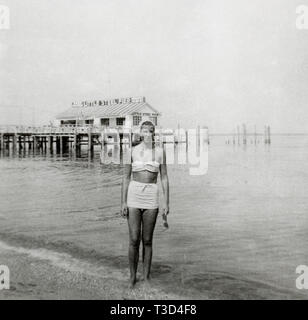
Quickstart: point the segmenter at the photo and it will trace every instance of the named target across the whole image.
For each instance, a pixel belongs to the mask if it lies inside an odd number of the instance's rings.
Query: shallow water
[[[168,164],[170,186],[170,201],[169,230],[165,231],[159,218],[154,237],[153,278],[155,285],[167,291],[195,298],[308,298],[308,293],[295,288],[295,268],[302,263],[308,265],[308,253],[306,248],[308,229],[307,213],[308,205],[307,189],[308,179],[308,136],[273,136],[271,145],[264,145],[262,141],[256,144],[249,140],[247,146],[226,144],[224,137],[214,136],[211,140],[208,152],[208,172],[202,175],[190,175],[191,164]],[[75,259],[107,268],[111,277],[124,277],[128,275],[127,262],[127,244],[128,238],[126,221],[119,216],[122,172],[122,164],[100,164],[100,149],[96,148],[93,157],[84,150],[78,155],[27,151],[14,154],[2,153],[0,159],[0,174],[1,178],[0,193],[1,204],[0,213],[0,240],[13,246],[36,250],[33,254],[50,252],[67,254]],[[165,149],[170,163],[174,156],[186,161],[186,146],[168,144]],[[120,158],[120,149],[109,145],[104,153],[115,160]],[[44,248],[48,251],[36,251]]]

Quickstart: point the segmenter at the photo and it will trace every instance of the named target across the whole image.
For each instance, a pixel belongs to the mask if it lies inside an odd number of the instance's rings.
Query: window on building
[[[157,117],[150,117],[150,121],[156,126],[157,126]]]
[[[61,125],[75,125],[76,124],[76,120],[61,120]]]
[[[123,118],[116,118],[116,125],[119,126],[123,126],[125,123],[125,118],[121,117]]]
[[[89,120],[85,120],[85,124],[89,125],[93,125],[94,121],[93,119],[87,119]]]
[[[142,119],[142,116],[138,115],[134,115],[133,118],[133,124],[134,126],[138,126]]]
[[[109,118],[102,118],[101,121],[101,125],[104,126],[109,126]]]

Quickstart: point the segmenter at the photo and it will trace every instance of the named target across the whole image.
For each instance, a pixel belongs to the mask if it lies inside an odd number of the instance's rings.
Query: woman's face
[[[151,142],[152,140],[153,133],[153,129],[149,126],[143,126],[140,133],[143,138],[144,142]]]

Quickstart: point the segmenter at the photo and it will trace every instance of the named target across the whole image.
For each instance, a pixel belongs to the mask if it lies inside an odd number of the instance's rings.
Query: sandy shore
[[[306,299],[303,295],[290,295],[264,284],[242,281],[223,275],[208,274],[207,281],[207,288],[203,288],[201,295],[188,288],[184,291],[179,289],[177,293],[172,290],[168,290],[168,286],[163,286],[159,280],[153,279],[152,288],[147,287],[141,279],[133,290],[128,288],[128,278],[129,274],[127,268],[120,268],[116,269],[102,264],[76,258],[68,254],[42,248],[28,248],[10,245],[4,242],[0,242],[0,264],[9,266],[10,272],[10,290],[0,290],[0,300],[35,299],[100,299],[104,300],[113,299],[127,300],[134,299],[149,300],[153,299],[164,300],[174,299],[178,300],[185,299],[262,299],[266,298],[281,299]]]
[[[145,286],[143,281],[138,282],[135,289],[128,289],[128,271],[113,273],[107,268],[94,266],[86,262],[78,260],[66,254],[61,254],[44,249],[29,249],[13,247],[1,242],[0,249],[1,264],[9,266],[10,272],[10,290],[0,290],[0,299],[92,299],[182,299],[187,297],[166,293],[154,286],[151,289]]]

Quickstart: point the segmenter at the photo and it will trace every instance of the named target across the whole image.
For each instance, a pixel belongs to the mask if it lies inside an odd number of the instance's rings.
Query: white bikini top
[[[159,172],[159,169],[160,163],[156,161],[145,161],[147,162],[139,161],[134,161],[132,164],[132,171],[135,172],[146,170],[152,172]]]

